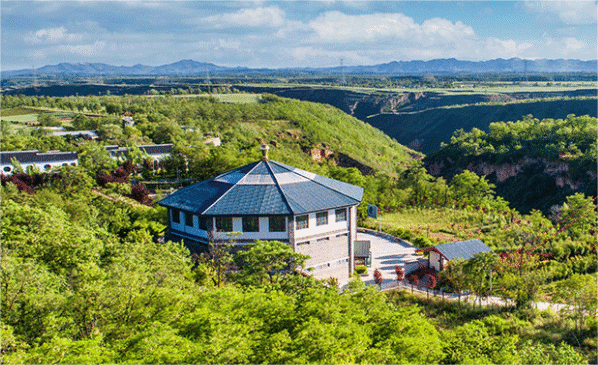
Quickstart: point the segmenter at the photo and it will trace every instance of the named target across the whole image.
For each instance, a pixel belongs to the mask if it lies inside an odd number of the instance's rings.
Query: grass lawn
[[[495,226],[495,217],[491,214],[485,214],[481,212],[473,211],[457,210],[445,207],[431,208],[408,207],[393,213],[387,213],[382,215],[382,224],[383,230],[390,231],[398,228],[411,231],[418,236],[428,237],[430,240],[441,243],[477,238],[481,238],[483,235],[482,231]],[[378,221],[370,218],[364,220],[364,225],[371,227],[378,227]]]
[[[0,119],[3,121],[21,123],[33,122],[37,121],[38,114],[23,114],[25,115],[21,115],[1,116]]]

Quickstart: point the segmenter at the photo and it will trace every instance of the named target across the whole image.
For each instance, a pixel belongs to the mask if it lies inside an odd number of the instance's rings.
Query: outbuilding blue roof
[[[159,202],[162,206],[179,209],[200,215],[293,215],[355,205],[360,204],[363,193],[363,188],[328,178],[300,169],[274,161],[260,161],[236,169],[218,176],[178,190]]]
[[[487,252],[492,252],[492,250],[487,246],[479,239],[474,239],[470,240],[441,244],[433,247],[440,252],[446,259],[451,260],[458,258],[462,258],[468,260],[472,258],[476,253]]]

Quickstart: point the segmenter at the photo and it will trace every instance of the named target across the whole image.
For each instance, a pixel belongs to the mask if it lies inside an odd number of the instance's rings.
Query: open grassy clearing
[[[28,108],[16,107],[12,108],[0,109],[0,116],[4,117],[15,116],[26,115],[35,113],[35,112]]]
[[[398,229],[408,230],[419,236],[427,237],[434,242],[442,243],[483,237],[483,232],[497,227],[499,223],[506,222],[503,217],[496,214],[473,211],[457,210],[444,207],[432,208],[411,207],[402,209],[396,212],[382,215],[382,226],[383,230],[390,231]],[[363,223],[369,227],[378,227],[378,221],[368,217]]]
[[[26,115],[22,115],[2,116],[1,115],[0,120],[8,122],[23,123],[33,122],[37,121],[38,115],[39,114],[24,114]]]
[[[198,94],[178,95],[174,95],[174,97],[193,98],[207,98],[212,97],[224,103],[244,103],[242,104],[251,103],[257,103],[261,95],[260,94],[246,93],[217,94],[212,93],[210,94]],[[154,96],[149,97],[159,97],[159,95]]]

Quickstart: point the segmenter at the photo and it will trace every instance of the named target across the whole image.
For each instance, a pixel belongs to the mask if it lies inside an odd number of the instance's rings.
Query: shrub
[[[381,272],[377,269],[374,272],[374,280],[376,284],[380,286],[382,284],[383,280]]]
[[[404,270],[398,265],[396,265],[395,268],[395,272],[397,276],[397,281],[401,281],[404,280],[405,276]]]
[[[355,273],[359,275],[362,275],[367,274],[367,266],[356,266],[355,269]]]
[[[137,185],[132,187],[131,192],[131,198],[135,199],[137,201],[142,204],[147,204],[149,201],[149,190],[143,185]]]

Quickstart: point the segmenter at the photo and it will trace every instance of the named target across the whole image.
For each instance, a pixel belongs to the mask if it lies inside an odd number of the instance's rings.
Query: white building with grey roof
[[[70,165],[76,166],[78,163],[78,157],[77,152],[69,152],[51,151],[43,153],[36,150],[28,150],[26,151],[20,151],[0,152],[0,173],[7,175],[11,175],[14,171],[14,167],[12,164],[13,159],[19,162],[25,171],[28,167],[33,167],[37,168],[41,171],[48,171],[55,167]]]
[[[354,244],[356,236],[356,207],[362,201],[363,189],[359,187],[322,176],[265,158],[261,160],[179,190],[160,201],[160,205],[168,208],[168,222],[169,239],[182,240],[193,251],[207,250],[209,242],[239,246],[247,245],[257,240],[277,240],[289,244],[296,252],[310,256],[305,269],[312,268],[313,275],[317,278],[337,277],[344,280],[352,273],[354,266]]]

